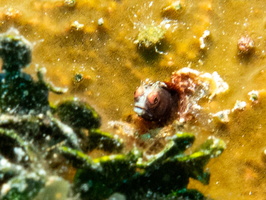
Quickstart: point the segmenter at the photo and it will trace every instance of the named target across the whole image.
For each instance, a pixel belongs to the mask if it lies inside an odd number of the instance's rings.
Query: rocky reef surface
[[[77,99],[71,99],[62,101],[53,106],[48,100],[49,92],[60,94],[64,93],[65,89],[55,87],[45,80],[43,67],[37,69],[37,81],[21,70],[30,64],[31,60],[32,45],[22,36],[13,30],[0,35],[0,56],[3,61],[0,90],[0,139],[0,197],[5,200],[78,199],[84,200],[121,199],[135,200],[142,199],[186,199],[201,200],[207,198],[197,190],[187,188],[190,177],[204,184],[209,184],[210,173],[204,169],[210,159],[219,156],[225,148],[225,143],[218,138],[210,137],[203,144],[191,151],[186,151],[193,143],[195,139],[195,134],[172,129],[171,136],[167,133],[165,137],[161,137],[163,129],[159,135],[152,140],[152,145],[148,148],[140,144],[149,143],[149,139],[145,138],[145,134],[141,135],[135,135],[130,146],[124,142],[124,138],[118,135],[100,131],[101,117],[90,105]]]

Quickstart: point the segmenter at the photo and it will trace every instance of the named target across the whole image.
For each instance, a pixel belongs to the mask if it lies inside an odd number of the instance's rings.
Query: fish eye
[[[144,94],[144,90],[143,87],[138,87],[134,93],[134,99],[136,99]]]
[[[153,92],[149,94],[147,98],[148,102],[153,106],[155,106],[157,103],[158,105],[159,99],[160,101],[159,96],[157,92]]]

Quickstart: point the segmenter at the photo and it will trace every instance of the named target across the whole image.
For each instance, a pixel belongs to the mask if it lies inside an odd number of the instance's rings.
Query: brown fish
[[[167,84],[163,82],[158,81],[154,83],[148,82],[146,80],[146,82],[136,89],[134,96],[134,111],[141,117],[146,120],[151,121],[163,122],[167,120],[170,116],[174,107],[176,107],[177,100],[178,96],[177,92],[174,92],[168,89]]]
[[[138,115],[141,118],[145,120],[154,122],[160,126],[173,120],[179,120],[179,122],[185,122],[194,118],[194,115],[202,108],[198,104],[199,99],[206,98],[209,102],[217,93],[225,92],[228,88],[228,86],[215,71],[213,74],[204,73],[188,68],[183,68],[174,72],[173,72],[169,82],[162,82],[158,81],[153,83],[149,81],[142,83],[135,92],[134,99],[134,110]]]

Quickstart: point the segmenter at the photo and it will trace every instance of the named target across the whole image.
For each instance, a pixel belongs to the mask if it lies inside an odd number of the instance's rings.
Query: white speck
[[[46,174],[45,170],[41,169],[38,171],[38,174],[41,176],[45,176]]]
[[[213,117],[217,117],[220,122],[225,123],[229,122],[229,115],[231,111],[229,110],[225,110],[218,112],[214,114],[212,114]]]
[[[11,188],[10,184],[7,183],[7,184],[2,185],[1,194],[4,195],[8,192]]]
[[[12,165],[8,162],[9,161],[3,158],[1,158],[0,163],[0,169],[6,168],[10,168],[11,166]]]
[[[165,24],[165,28],[168,29],[172,26],[169,24]]]
[[[254,90],[253,90],[247,94],[250,96],[249,100],[253,102],[257,101],[259,97],[259,92]]]
[[[243,111],[246,107],[246,105],[247,105],[245,101],[241,101],[237,100],[235,104],[233,110],[232,108],[233,113],[235,110]]]
[[[119,193],[115,193],[111,195],[107,200],[126,200],[126,197],[123,195]]]
[[[15,147],[14,150],[14,151],[17,156],[18,161],[21,161],[22,159],[25,155],[25,153],[23,149],[19,147]]]
[[[98,25],[101,26],[104,24],[104,20],[105,19],[101,18],[99,19],[98,20]]]
[[[200,44],[200,48],[203,49],[206,47],[205,40],[206,38],[210,36],[210,31],[209,30],[205,30],[203,34],[199,39]]]
[[[89,189],[89,185],[87,184],[83,184],[80,188],[82,191],[87,192]]]
[[[78,21],[74,21],[71,25],[72,28],[78,31],[78,30],[82,30],[84,28],[84,24],[79,23]]]

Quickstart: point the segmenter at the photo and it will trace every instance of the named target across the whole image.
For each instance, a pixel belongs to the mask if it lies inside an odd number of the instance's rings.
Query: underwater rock
[[[157,58],[158,54],[163,54],[165,53],[161,50],[159,50],[159,47],[163,48],[163,44],[165,43],[165,35],[166,31],[164,27],[161,25],[156,25],[152,24],[150,25],[143,25],[140,29],[137,38],[134,42],[137,46],[139,51],[142,55],[144,57],[148,60],[153,60],[151,59]]]
[[[251,37],[247,36],[242,36],[238,41],[237,47],[238,45],[239,54],[246,55],[252,53],[252,50],[253,52],[255,46],[254,43],[253,39]]]
[[[138,44],[139,48],[141,47],[150,48],[154,48],[156,44],[159,44],[160,42],[164,37],[165,31],[162,27],[153,25],[147,25],[142,28],[139,33],[136,40],[135,39],[134,43]]]

